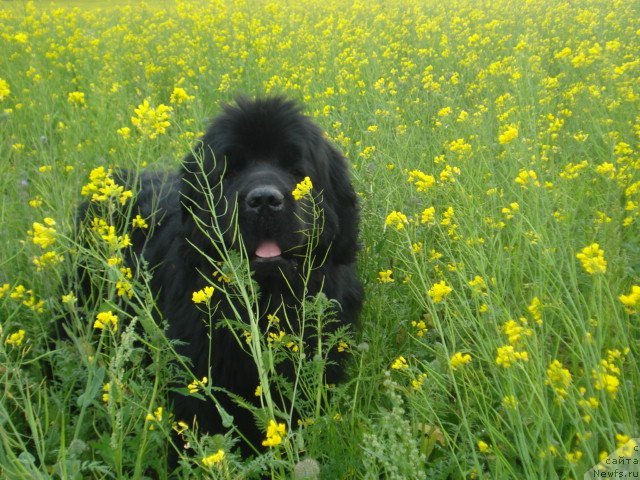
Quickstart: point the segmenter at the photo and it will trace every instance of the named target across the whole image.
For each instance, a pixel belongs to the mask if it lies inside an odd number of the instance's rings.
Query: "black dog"
[[[168,336],[183,342],[178,351],[190,359],[195,376],[199,379],[206,376],[213,385],[252,401],[258,380],[255,363],[238,342],[239,333],[227,328],[210,328],[201,308],[192,301],[192,293],[215,284],[213,262],[219,259],[220,239],[208,231],[208,226],[218,225],[225,248],[237,251],[244,247],[260,293],[257,311],[264,317],[280,308],[292,324],[296,323],[301,297],[323,293],[337,303],[329,330],[352,324],[358,316],[362,299],[362,288],[355,271],[358,229],[357,197],[351,184],[345,158],[325,139],[322,130],[303,114],[295,102],[276,97],[254,100],[242,98],[232,105],[227,105],[184,161],[181,171],[175,174],[142,173],[133,210],[149,220],[151,234],[146,236],[139,232],[133,236],[133,257],[144,257],[152,274],[151,288],[157,296],[157,308],[169,325]],[[221,419],[213,403],[177,394],[172,399],[175,418],[191,424],[195,418],[201,431],[215,433],[224,431]],[[253,417],[224,395],[218,395],[223,408],[234,417],[234,424],[256,446],[265,434],[257,430]],[[248,314],[242,305],[234,304],[216,289],[211,303],[217,305],[214,321]],[[321,232],[309,250],[309,224],[313,223],[309,198],[314,198],[321,215]],[[291,193],[306,176],[314,184],[310,195],[298,201]],[[331,354],[325,382],[332,383],[340,379],[342,368]],[[310,254],[316,261],[304,288],[303,271]],[[262,317],[259,325],[268,323]]]

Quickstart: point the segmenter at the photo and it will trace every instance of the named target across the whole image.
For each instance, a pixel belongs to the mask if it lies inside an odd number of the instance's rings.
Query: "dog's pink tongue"
[[[255,253],[257,257],[266,258],[272,258],[281,255],[281,250],[277,243],[271,240],[265,240],[257,248]]]

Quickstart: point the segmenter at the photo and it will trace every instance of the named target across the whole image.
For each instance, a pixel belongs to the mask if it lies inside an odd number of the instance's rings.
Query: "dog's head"
[[[312,201],[321,212],[320,233],[314,255],[335,264],[350,263],[354,260],[357,247],[357,203],[344,157],[325,139],[322,130],[304,115],[297,103],[278,97],[254,100],[239,98],[235,104],[225,106],[223,112],[215,119],[194,150],[184,161],[183,203],[185,207],[185,221],[190,222],[195,214],[207,225],[211,223],[211,214],[215,215],[224,235],[225,243],[235,249],[241,240],[251,260],[253,269],[264,274],[297,265],[306,253],[313,221]],[[296,201],[292,192],[305,177],[309,177],[313,185],[310,195]],[[207,252],[205,236],[194,233],[193,241]]]

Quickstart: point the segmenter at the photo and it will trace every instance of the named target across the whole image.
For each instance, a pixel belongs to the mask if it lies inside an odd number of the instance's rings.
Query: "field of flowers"
[[[632,449],[640,431],[640,2],[616,0],[494,0],[246,1],[199,0],[140,3],[3,1],[0,7],[0,170],[0,476],[4,478],[165,478],[171,431],[185,428],[172,420],[166,398],[171,366],[161,341],[134,342],[137,334],[107,314],[114,299],[104,299],[91,319],[78,314],[77,296],[64,282],[83,252],[71,237],[75,209],[86,195],[109,191],[108,177],[98,167],[175,168],[221,103],[241,94],[283,93],[299,100],[349,159],[362,207],[360,270],[367,296],[358,332],[340,347],[351,352],[350,381],[334,388],[333,400],[297,425],[275,423],[265,430],[267,452],[250,462],[233,452],[231,438],[191,438],[196,454],[183,460],[182,478],[238,478],[266,468],[276,478],[577,478],[617,449]],[[144,284],[114,260],[113,298],[143,294]],[[70,314],[88,334],[65,346],[50,340],[52,324]],[[108,225],[95,226],[101,237],[117,249],[126,249],[127,238],[114,236]],[[195,394],[206,386],[196,378],[187,388]],[[124,204],[129,193],[115,192]]]

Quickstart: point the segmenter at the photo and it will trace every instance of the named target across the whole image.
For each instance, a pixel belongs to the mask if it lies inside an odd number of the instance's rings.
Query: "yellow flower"
[[[422,373],[416,378],[411,380],[412,390],[416,391],[420,389],[424,383],[427,377],[427,373]]]
[[[79,91],[69,92],[67,99],[70,104],[85,105],[85,94]]]
[[[224,450],[220,449],[215,453],[205,457],[203,457],[202,462],[203,465],[208,468],[220,462],[225,458],[225,454]]]
[[[444,280],[435,284],[429,289],[428,294],[431,299],[436,303],[442,302],[445,298],[448,295],[454,290],[447,285]]]
[[[592,375],[594,379],[594,385],[597,390],[603,390],[607,392],[610,397],[615,398],[617,394],[620,385],[620,381],[617,376],[607,372],[606,367],[601,366],[597,369],[592,369]]]
[[[378,279],[377,277],[378,282],[383,283],[391,283],[395,281],[392,277],[393,271],[391,270],[384,270],[386,271],[382,271],[378,272]]]
[[[307,175],[301,182],[297,184],[295,188],[292,192],[293,198],[297,201],[310,194],[313,187],[313,185],[309,177]]]
[[[408,220],[406,216],[402,213],[398,211],[393,211],[389,213],[385,220],[385,226],[394,226],[398,230],[404,229],[406,224],[408,224]]]
[[[10,90],[9,85],[7,81],[1,78],[0,79],[0,101],[4,100],[5,98],[9,96],[10,92]]]
[[[121,297],[126,296],[129,298],[133,298],[133,289],[130,283],[126,281],[120,280],[119,279],[116,283],[116,291],[117,295]]]
[[[39,246],[44,250],[56,242],[56,229],[53,227],[57,224],[53,219],[46,217],[43,224],[36,222],[32,223],[32,229],[27,232],[31,237],[32,243]]]
[[[563,367],[562,363],[556,359],[549,366],[547,370],[547,379],[545,380],[545,384],[551,386],[560,399],[564,399],[568,394],[567,388],[568,388],[572,381],[572,376],[569,370]]]
[[[201,380],[194,379],[187,387],[189,391],[190,394],[194,394],[198,392],[200,388],[203,388],[208,382],[208,378],[203,376]]]
[[[149,227],[145,219],[138,214],[137,214],[135,218],[132,221],[132,226],[135,228],[140,228],[145,229]]]
[[[537,173],[532,170],[521,170],[515,180],[515,183],[519,184],[521,187],[526,189],[529,186],[533,186],[538,187],[541,185],[537,177]]]
[[[524,351],[516,351],[513,345],[506,345],[504,346],[498,347],[497,351],[496,364],[501,366],[504,368],[509,368],[514,363],[518,361],[529,361],[528,352]]]
[[[22,345],[23,342],[25,338],[26,333],[24,329],[19,329],[18,331],[13,333],[9,335],[5,341],[6,344],[14,347]]]
[[[538,297],[534,296],[530,304],[527,308],[535,322],[540,325],[542,324],[542,303]]]
[[[277,423],[273,420],[270,420],[267,429],[266,435],[266,439],[262,441],[262,445],[269,447],[274,447],[282,443],[283,437],[286,433],[286,425],[283,423]]]
[[[163,418],[163,407],[157,407],[153,414],[149,413],[146,416],[145,420],[149,422],[161,422]],[[149,430],[154,430],[155,426],[152,424],[148,426]]]
[[[92,170],[89,175],[89,183],[83,186],[81,190],[81,195],[86,196],[91,196],[91,201],[100,202],[105,202],[113,199],[119,201],[121,205],[125,205],[128,199],[132,197],[133,193],[129,190],[124,190],[123,186],[116,184],[113,178],[111,169],[106,170],[101,166]]]
[[[426,324],[424,320],[420,320],[418,321],[412,321],[411,324],[416,330],[416,335],[419,337],[423,337],[426,333],[428,329]]]
[[[500,144],[508,144],[518,137],[519,133],[517,126],[513,125],[507,125],[499,136],[498,139]]]
[[[186,422],[182,421],[177,421],[179,422],[174,422],[172,425],[172,429],[179,435],[183,435],[183,433],[189,429],[189,425]]]
[[[435,185],[436,181],[434,176],[426,174],[419,170],[411,170],[409,174],[407,181],[414,184],[417,188],[417,192],[424,192]]]
[[[117,330],[118,324],[118,317],[110,311],[106,311],[97,314],[93,327],[97,329],[102,329],[109,328],[113,331]]]
[[[421,220],[420,220],[422,224],[433,224],[435,219],[435,207],[431,207],[424,209],[421,213]]]
[[[459,139],[455,140],[448,143],[448,147],[451,152],[462,154],[468,153],[472,151],[472,146],[466,142],[464,138]]]
[[[41,271],[52,266],[62,263],[64,259],[64,257],[54,251],[49,251],[40,256],[33,257],[32,262],[36,267],[36,271]]]
[[[192,95],[188,95],[185,89],[180,87],[175,87],[170,97],[170,103],[179,104],[193,100],[196,97]]]
[[[200,290],[192,293],[192,301],[197,304],[202,303],[208,303],[211,298],[214,292],[214,286],[207,286]]]
[[[581,451],[577,450],[574,452],[568,452],[565,456],[565,457],[569,463],[573,464],[577,464],[579,462],[583,455]]]
[[[400,370],[408,369],[410,367],[409,366],[406,360],[403,356],[399,356],[393,361],[391,365],[391,369]]]
[[[513,345],[517,345],[521,341],[523,336],[532,336],[532,330],[519,324],[516,320],[510,319],[501,327],[503,333],[508,336],[508,340],[509,344]],[[521,318],[522,323],[526,323],[526,319]]]
[[[106,383],[102,386],[103,395],[102,393],[102,401],[107,404],[110,400],[111,396],[111,383],[110,382]]]
[[[576,256],[576,257],[581,263],[585,271],[590,274],[598,274],[606,272],[607,264],[606,260],[604,258],[604,250],[601,249],[597,243],[594,243],[582,249]]]
[[[632,314],[637,313],[637,308],[640,303],[640,286],[636,285],[633,285],[629,294],[627,295],[621,295],[618,297],[620,301],[624,306],[627,313]]]
[[[262,386],[260,385],[258,385],[255,390],[254,392],[254,396],[259,397],[263,396],[262,395]]]
[[[502,403],[503,407],[504,407],[508,409],[515,409],[519,403],[514,395],[503,396]]]
[[[131,119],[132,124],[145,136],[151,139],[155,139],[159,135],[166,133],[167,128],[171,125],[169,121],[170,115],[173,110],[171,107],[161,104],[156,108],[151,107],[148,99],[145,99],[142,104],[134,109],[135,114]]]
[[[487,287],[486,283],[484,279],[478,275],[476,275],[472,280],[468,282],[469,286],[478,294],[482,294],[486,291]]]
[[[453,370],[457,370],[458,368],[470,363],[472,359],[470,354],[464,354],[461,352],[456,352],[450,359],[450,365]]]
[[[130,137],[131,129],[128,127],[123,127],[117,130],[118,135],[122,137],[123,139],[127,139]]]
[[[478,450],[482,453],[486,453],[490,452],[491,449],[489,444],[481,440],[477,442]]]

